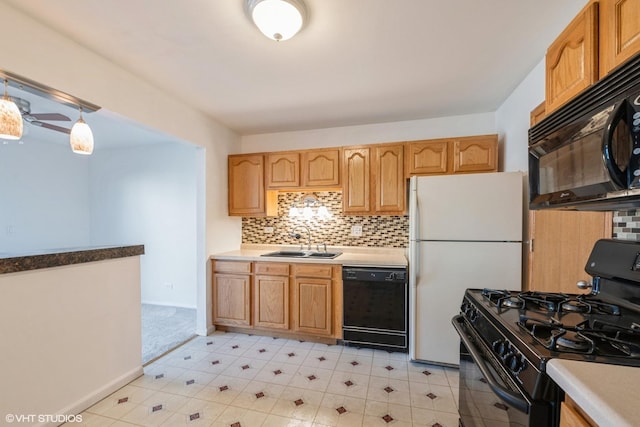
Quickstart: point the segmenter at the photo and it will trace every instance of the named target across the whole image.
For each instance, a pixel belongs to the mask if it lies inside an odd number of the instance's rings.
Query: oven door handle
[[[466,333],[461,326],[460,323],[465,321],[464,315],[457,315],[451,320],[462,341],[487,382],[492,391],[502,399],[516,409],[527,414],[529,411],[529,403],[518,394],[506,389],[497,382],[490,371],[486,363],[472,341],[468,337]]]

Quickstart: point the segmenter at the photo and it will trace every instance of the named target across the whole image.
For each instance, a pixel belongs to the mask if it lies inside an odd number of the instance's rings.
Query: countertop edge
[[[547,373],[563,390],[568,395],[599,425],[615,425],[620,427],[636,425],[640,412],[636,399],[628,401],[629,388],[625,384],[636,384],[640,379],[640,370],[636,367],[557,359],[552,359],[547,364]],[[606,378],[606,383],[602,380]]]
[[[267,249],[253,249],[242,248],[242,249],[209,255],[211,260],[244,261],[280,262],[293,263],[309,263],[330,264],[350,266],[370,266],[393,267],[408,267],[408,262],[402,249],[392,248],[386,254],[379,251],[373,253],[359,252],[361,251],[352,252],[345,248],[340,248],[341,255],[333,259],[322,258],[270,257],[261,255],[274,250],[273,248]]]
[[[129,245],[127,246],[116,246],[92,248],[62,249],[40,253],[21,255],[17,254],[3,257],[0,257],[0,274],[4,274],[63,266],[68,265],[100,261],[142,255],[144,254],[144,245]]]

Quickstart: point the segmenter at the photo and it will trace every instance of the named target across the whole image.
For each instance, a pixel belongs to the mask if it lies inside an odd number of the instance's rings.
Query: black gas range
[[[573,294],[509,291],[497,289],[467,289],[461,307],[461,313],[452,320],[461,338],[459,408],[461,425],[468,427],[496,424],[500,422],[513,426],[559,426],[559,411],[562,392],[546,373],[546,363],[553,358],[557,358],[640,367],[640,243],[615,240],[601,240],[596,243],[584,269],[592,278],[589,294]]]

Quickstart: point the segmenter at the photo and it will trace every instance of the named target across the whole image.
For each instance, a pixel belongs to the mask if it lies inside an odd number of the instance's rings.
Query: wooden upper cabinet
[[[448,171],[448,140],[429,140],[425,141],[415,141],[408,143],[406,148],[407,154],[407,175],[414,175],[446,174]]]
[[[599,0],[599,7],[600,19],[599,23],[600,33],[600,55],[599,59],[600,69],[599,74],[601,78],[613,69],[640,51],[640,0]]]
[[[370,148],[365,147],[359,148],[345,148],[343,151],[343,163],[342,167],[343,171],[342,175],[343,179],[343,213],[367,213],[371,211],[370,188]]]
[[[529,263],[528,267],[529,275],[528,286],[529,290],[552,292],[576,293],[581,291],[576,287],[577,280],[590,280],[590,276],[584,270],[587,260],[596,241],[603,238],[611,238],[613,225],[611,212],[596,212],[545,210],[530,211],[529,222]]]
[[[598,3],[591,1],[574,19],[547,50],[546,59],[546,109],[547,113],[554,111],[593,83],[598,80]]]
[[[468,138],[461,138],[453,141],[453,173],[471,173],[487,171],[496,171],[498,166],[498,139],[497,135],[487,135]]]
[[[533,126],[543,120],[546,116],[545,102],[543,100],[543,102],[533,109],[530,113],[530,125]]]
[[[372,186],[375,192],[373,196],[375,207],[375,213],[392,214],[390,213],[400,214],[404,213],[406,194],[405,190],[404,159],[404,144],[395,144],[393,145],[382,145],[373,147],[373,161],[374,171],[373,176],[374,182]]]
[[[250,155],[230,155],[228,158],[228,211],[231,216],[262,216],[266,215],[265,194],[264,169],[264,156],[260,154],[252,154]]]
[[[270,189],[287,188],[294,188],[300,186],[300,153],[276,153],[267,154],[266,169],[266,187]]]
[[[306,188],[313,187],[340,187],[340,149],[324,149],[322,150],[312,150],[302,152],[302,186]]]
[[[437,175],[459,173],[494,172],[498,170],[498,136],[494,134],[467,137],[440,139],[408,142],[405,147],[406,153],[406,176],[417,175]]]

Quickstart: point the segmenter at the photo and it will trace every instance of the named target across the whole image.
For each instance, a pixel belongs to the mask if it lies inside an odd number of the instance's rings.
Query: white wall
[[[497,131],[504,147],[504,152],[501,158],[505,170],[514,171],[528,171],[528,130],[530,126],[530,112],[545,99],[545,63],[543,59],[519,85],[498,109],[495,114]]]
[[[21,252],[40,249],[86,246],[90,241],[89,201],[89,189],[88,176],[89,158],[72,153],[68,146],[64,146],[36,141],[32,141],[22,144],[15,142],[0,146],[0,252]]]
[[[457,136],[466,136],[496,133],[495,118],[493,112],[470,115],[407,121],[343,127],[291,132],[252,135],[242,136],[241,141],[241,153],[341,146],[439,138]]]
[[[205,162],[200,164],[199,173],[203,175],[204,186],[198,189],[200,209],[197,252],[198,262],[198,307],[197,332],[204,335],[211,324],[211,297],[206,278],[209,273],[207,258],[212,253],[237,248],[241,240],[241,223],[239,218],[231,218],[227,216],[226,154],[237,151],[238,135],[191,107],[114,64],[77,43],[53,31],[6,4],[0,2],[0,14],[3,18],[3,31],[7,34],[21,34],[20,43],[15,43],[15,37],[0,38],[0,50],[2,54],[2,68],[99,105],[116,114],[205,148],[206,152],[201,154]]]
[[[23,422],[5,423],[5,414],[36,415],[76,414],[142,374],[141,349],[141,315],[139,287],[140,271],[139,256],[130,257],[0,275],[0,343],[2,388],[0,398],[1,425],[57,425],[61,423]]]
[[[196,146],[169,143],[147,146],[141,145],[129,148],[96,151],[91,157],[90,180],[91,245],[145,244],[145,256],[141,258],[142,280],[142,302],[196,308],[196,274],[198,261],[196,255],[197,242],[196,217],[197,201]]]

